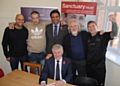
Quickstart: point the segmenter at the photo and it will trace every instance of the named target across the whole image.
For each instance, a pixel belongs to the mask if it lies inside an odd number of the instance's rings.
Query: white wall
[[[106,71],[107,69],[106,78],[106,86],[120,86],[120,65],[117,64],[108,59],[106,61]]]

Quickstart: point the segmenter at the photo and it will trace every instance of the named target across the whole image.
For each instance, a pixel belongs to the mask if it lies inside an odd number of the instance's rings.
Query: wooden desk
[[[0,78],[0,86],[41,86],[38,84],[39,78],[39,76],[34,74],[29,73],[19,70],[15,70],[11,72],[2,78]],[[54,80],[50,79],[48,79],[48,84],[55,82]],[[75,85],[66,84],[63,86],[73,86]]]

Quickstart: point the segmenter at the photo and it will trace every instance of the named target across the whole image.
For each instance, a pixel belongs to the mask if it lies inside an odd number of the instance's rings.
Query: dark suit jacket
[[[71,58],[72,58],[72,54],[71,45],[71,41],[70,34],[67,34],[64,39],[63,43],[64,53],[65,51],[64,56]],[[83,46],[85,58],[87,57],[87,42],[88,36],[88,32],[84,31],[82,31],[78,33],[81,33],[82,40],[83,44]]]
[[[66,25],[62,25],[62,28],[60,24],[58,35],[56,39],[56,41],[54,41],[53,32],[53,27],[52,22],[50,25],[49,23],[46,27],[46,52],[47,54],[52,53],[52,49],[51,51],[53,45],[56,44],[61,44],[62,45],[63,44],[63,40],[64,38],[68,33],[68,26]]]
[[[55,61],[54,57],[51,57],[51,58],[45,61],[45,63],[44,67],[42,71],[42,73],[39,80],[39,85],[41,82],[42,81],[46,81],[47,83],[47,78],[55,79],[54,78],[54,74],[55,68],[54,70],[55,66]],[[72,73],[71,64],[71,60],[67,58],[65,58],[63,57],[62,61],[62,65],[61,72],[62,70],[61,74],[62,72],[61,76],[62,74],[62,79],[66,80],[67,83],[72,83],[73,80],[72,79],[73,74]]]

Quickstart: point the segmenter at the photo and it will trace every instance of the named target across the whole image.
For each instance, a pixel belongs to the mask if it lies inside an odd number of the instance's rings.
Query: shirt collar
[[[57,25],[56,23],[57,28],[58,27],[60,26],[60,21]],[[55,24],[54,24],[52,24],[54,28]]]
[[[59,62],[62,62],[62,56],[59,60]],[[55,61],[56,62],[57,62],[56,58]]]

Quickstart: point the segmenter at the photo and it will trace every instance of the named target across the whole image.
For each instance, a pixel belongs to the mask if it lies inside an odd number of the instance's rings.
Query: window
[[[110,6],[115,6],[116,4],[116,0],[110,0]]]
[[[106,4],[106,0],[96,0],[99,6],[103,6],[103,8]]]
[[[112,49],[117,52],[120,53],[120,0],[93,0],[96,1],[98,4],[97,17],[97,21],[99,30],[102,29],[105,31],[111,31],[112,26],[112,22],[111,22],[108,17],[111,13],[112,14],[116,16],[116,21],[118,28],[118,34],[114,39],[113,41],[110,41],[109,45],[110,49]]]
[[[99,16],[97,20],[100,21],[102,21],[97,23],[98,25],[98,29],[99,31],[103,29],[103,27],[102,27],[104,24],[104,20],[105,10],[99,10],[98,12],[98,16]],[[102,16],[100,15],[103,14]]]

